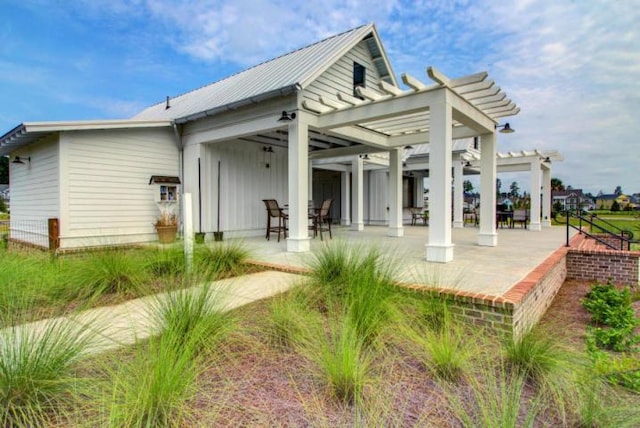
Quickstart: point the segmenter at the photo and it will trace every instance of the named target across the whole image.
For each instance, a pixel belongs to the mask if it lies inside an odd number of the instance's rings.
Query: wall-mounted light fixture
[[[472,166],[471,162],[467,160],[465,164],[464,162],[464,167],[468,167],[466,168],[472,167]]]
[[[504,125],[497,125],[496,123],[495,127],[496,129],[500,129],[499,132],[502,133],[514,133],[515,131],[515,129],[511,128],[509,123],[505,123]]]
[[[31,159],[30,157],[24,158],[19,157],[21,156],[16,156],[12,162],[10,163],[18,165],[23,165],[25,164],[24,160],[26,159],[29,164],[30,164]]]
[[[271,154],[274,153],[273,147],[269,146],[265,146],[264,148],[263,146],[264,158],[263,157],[265,168],[270,168],[271,158]]]
[[[296,113],[294,112],[289,113],[286,111],[282,111],[281,116],[278,120],[278,121],[282,122],[286,122],[294,120],[296,117]]]

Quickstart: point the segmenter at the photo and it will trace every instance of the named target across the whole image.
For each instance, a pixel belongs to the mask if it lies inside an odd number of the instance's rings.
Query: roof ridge
[[[169,96],[172,100],[192,93],[202,89],[219,83],[256,68],[277,60],[305,49],[307,49],[320,44],[356,31],[368,26],[372,26],[372,23],[367,23],[330,36],[318,41],[312,43],[282,54],[259,63],[226,76],[218,80],[211,82],[174,96],[173,97]],[[160,101],[152,104],[142,109],[142,111],[155,106],[163,104],[164,101]],[[134,117],[140,113],[139,111]]]

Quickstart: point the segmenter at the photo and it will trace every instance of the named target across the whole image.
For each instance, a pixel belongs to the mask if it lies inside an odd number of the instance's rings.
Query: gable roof
[[[367,24],[328,38],[265,62],[210,84],[167,100],[170,106],[166,109],[167,103],[163,102],[154,105],[133,116],[134,120],[175,120],[178,124],[271,98],[291,94],[305,88],[340,58],[364,39],[380,76],[389,83],[398,86],[374,25]]]

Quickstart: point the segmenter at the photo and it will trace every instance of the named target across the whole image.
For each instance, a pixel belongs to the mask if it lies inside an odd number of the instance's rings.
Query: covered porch
[[[311,253],[297,253],[287,252],[287,242],[266,241],[263,237],[244,237],[243,242],[249,247],[255,260],[284,267],[306,268],[314,257],[313,252],[319,250],[322,246],[342,243],[351,246],[375,247],[391,258],[396,269],[396,278],[399,282],[495,296],[504,296],[511,288],[525,277],[565,243],[565,228],[561,227],[544,228],[538,233],[533,234],[523,229],[499,229],[500,246],[490,248],[477,245],[477,227],[458,228],[452,229],[452,239],[456,247],[456,258],[449,263],[424,262],[424,243],[432,232],[433,227],[418,226],[404,226],[405,233],[402,239],[396,239],[387,235],[387,228],[383,226],[368,226],[362,231],[355,231],[348,227],[334,227],[334,240],[311,239]]]

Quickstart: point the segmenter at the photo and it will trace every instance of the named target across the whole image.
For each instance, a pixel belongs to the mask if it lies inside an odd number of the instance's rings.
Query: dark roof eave
[[[282,96],[290,95],[296,93],[302,89],[300,84],[297,83],[267,92],[231,103],[220,106],[204,111],[173,119],[176,124],[182,124],[207,117],[210,117],[223,112],[235,110],[252,104],[256,104],[266,100]]]

